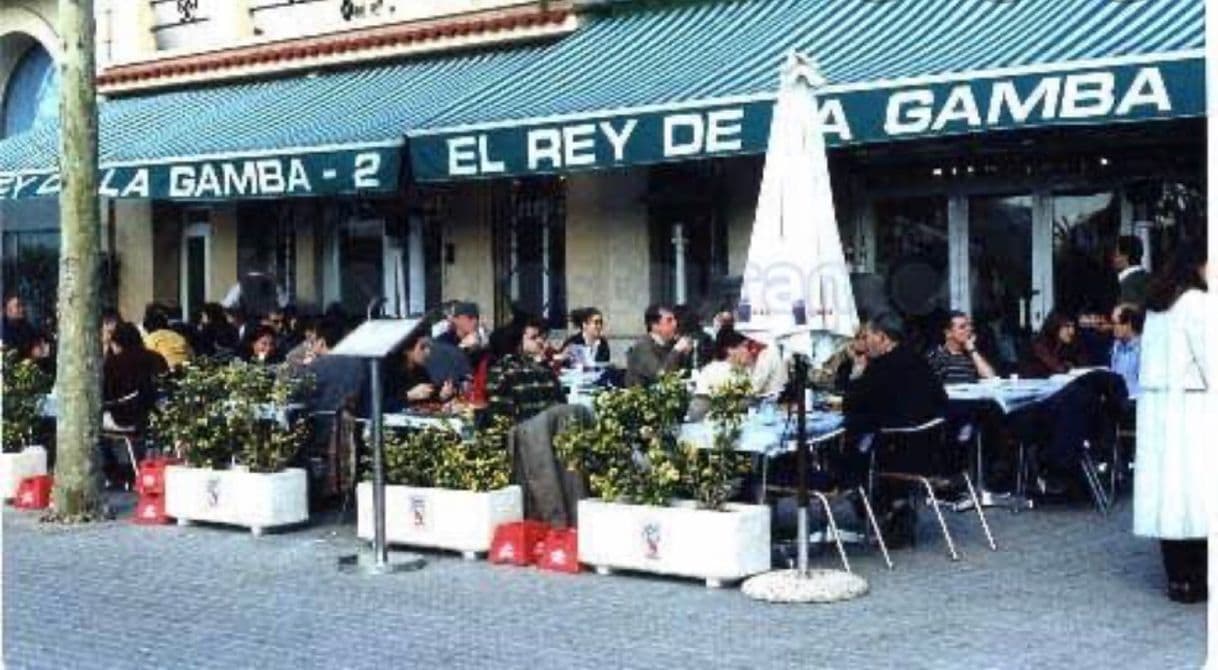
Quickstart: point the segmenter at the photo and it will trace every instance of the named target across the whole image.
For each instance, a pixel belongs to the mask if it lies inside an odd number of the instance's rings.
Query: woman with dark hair
[[[408,336],[401,347],[401,372],[391,384],[391,393],[390,404],[394,406],[408,406],[434,402],[443,402],[452,398],[455,393],[454,386],[450,380],[445,380],[443,384],[436,384],[428,372],[426,364],[431,352],[431,339],[427,328],[419,328]]]
[[[1050,313],[1032,344],[1031,355],[1024,363],[1022,372],[1026,377],[1041,378],[1068,372],[1074,367],[1078,367],[1081,361],[1081,351],[1077,336],[1076,324],[1073,318],[1061,311],[1055,310]]]
[[[266,365],[273,365],[282,361],[282,355],[277,348],[277,335],[273,329],[264,325],[259,325],[252,330],[246,346],[245,358],[248,362]]]
[[[1205,242],[1183,247],[1162,272],[1154,277],[1147,288],[1147,312],[1142,337],[1139,378],[1141,393],[1137,403],[1137,466],[1134,477],[1134,534],[1160,539],[1170,598],[1178,602],[1197,602],[1207,599],[1207,521],[1206,494],[1213,491],[1212,471],[1206,468],[1206,451],[1213,449],[1204,427],[1209,423],[1206,404],[1208,381],[1206,338],[1208,321]]]
[[[237,330],[228,320],[223,308],[217,303],[205,303],[200,310],[197,337],[199,344],[199,354],[207,356],[231,357],[238,347],[238,335]]]
[[[568,356],[573,365],[582,366],[597,363],[609,363],[611,356],[609,345],[604,336],[604,318],[602,312],[595,307],[587,307],[571,311],[571,324],[578,331],[563,342],[562,349]]]
[[[111,340],[112,354],[105,358],[103,365],[103,401],[114,424],[126,427],[142,427],[155,401],[155,378],[169,370],[166,361],[160,354],[146,348],[138,330],[132,323],[120,322],[115,326]]]

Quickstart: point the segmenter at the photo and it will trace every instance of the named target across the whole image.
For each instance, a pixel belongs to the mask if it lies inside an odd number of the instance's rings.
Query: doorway
[[[180,300],[184,319],[192,319],[206,301],[211,279],[211,257],[212,233],[208,210],[187,210],[184,215],[183,236],[181,263]]]

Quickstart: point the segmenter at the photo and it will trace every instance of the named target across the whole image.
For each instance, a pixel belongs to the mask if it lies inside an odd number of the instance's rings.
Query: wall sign
[[[99,196],[120,199],[195,200],[216,200],[324,195],[394,191],[398,188],[401,156],[398,148],[374,148],[337,152],[213,160],[125,167],[103,167],[99,176]],[[60,190],[60,175],[56,172],[24,173],[0,173],[0,201],[55,196]]]
[[[1195,116],[1204,114],[1204,61],[1196,59],[1160,63],[933,83],[927,85],[829,92],[817,101],[828,145],[832,146],[1062,124],[1087,124]],[[425,181],[562,172],[765,151],[772,114],[772,101],[761,101],[647,113],[582,118],[563,122],[489,126],[467,131],[412,135],[409,144],[415,179]]]

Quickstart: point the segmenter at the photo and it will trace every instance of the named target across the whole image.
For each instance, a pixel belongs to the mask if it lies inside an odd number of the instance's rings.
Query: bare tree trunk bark
[[[53,498],[56,516],[62,520],[85,520],[97,516],[101,509],[94,453],[98,439],[101,408],[99,310],[99,272],[100,232],[98,198],[98,164],[93,0],[58,0],[59,30],[62,44],[60,116],[61,131],[60,162],[62,186],[59,198],[62,244],[59,276],[58,321],[59,344],[56,386],[60,400],[57,427],[57,460]]]

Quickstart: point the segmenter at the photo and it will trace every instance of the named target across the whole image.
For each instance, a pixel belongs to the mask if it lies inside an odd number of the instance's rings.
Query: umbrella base
[[[374,554],[370,553],[353,554],[339,557],[337,563],[339,572],[351,574],[370,575],[380,575],[414,571],[423,568],[426,563],[425,559],[417,554],[410,553],[390,552],[387,562],[381,564],[376,561]]]
[[[751,599],[774,603],[829,603],[853,599],[866,594],[869,588],[867,581],[854,574],[839,570],[815,569],[802,574],[797,570],[779,570],[752,577],[742,585],[742,592]]]

